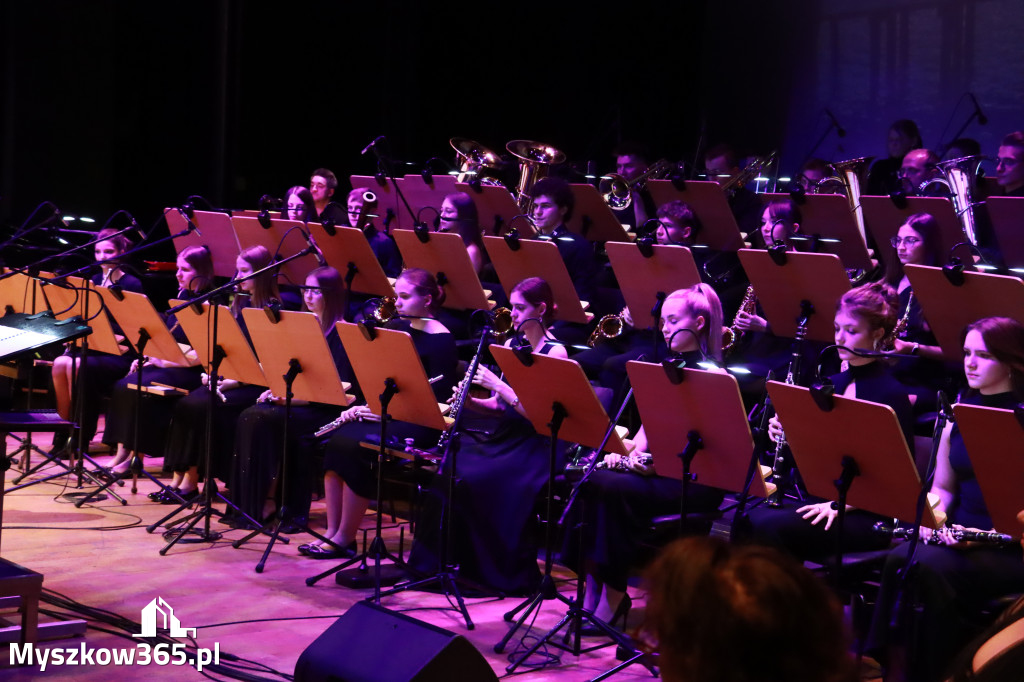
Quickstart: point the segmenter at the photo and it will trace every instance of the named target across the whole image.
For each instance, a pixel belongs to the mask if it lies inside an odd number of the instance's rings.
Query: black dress
[[[116,383],[128,373],[132,362],[136,357],[133,351],[118,355],[90,350],[84,363],[79,366],[78,374],[79,390],[84,390],[86,395],[82,402],[82,420],[80,426],[82,433],[82,442],[88,444],[95,435],[103,403],[102,399],[110,396]],[[115,283],[125,291],[143,293],[142,285],[139,279],[129,274],[124,274]],[[98,274],[92,277],[92,282],[97,285],[101,284],[103,274]],[[116,333],[120,333],[120,329],[111,317],[110,321]],[[72,347],[68,354],[78,355],[78,348]]]
[[[136,443],[134,418],[136,404],[139,408],[138,426],[138,451],[154,457],[163,457],[174,403],[177,398],[144,393],[140,397],[135,389],[128,388],[129,384],[138,384],[138,370],[117,382],[114,388],[108,410],[103,442],[111,446],[122,443],[129,449],[134,449]],[[143,384],[149,386],[159,383],[191,391],[201,386],[202,369],[199,365],[191,367],[161,367],[147,366],[142,370]],[[173,316],[169,316],[165,321],[177,343],[185,344],[189,341]],[[186,299],[190,297],[186,292],[179,292],[179,298]]]
[[[660,476],[645,476],[632,472],[623,472],[595,469],[580,487],[578,495],[565,524],[566,529],[579,529],[579,533],[567,533],[561,560],[580,574],[589,567],[597,579],[615,589],[625,591],[629,574],[641,551],[643,536],[654,517],[680,513],[681,483],[679,479]],[[723,491],[694,483],[689,486],[687,501],[688,512],[708,512],[719,508],[724,497]],[[703,360],[702,353],[695,351],[681,356],[689,367]],[[581,555],[587,564],[581,567],[579,559]]]
[[[274,480],[281,472],[281,455],[284,449],[285,405],[261,403],[244,410],[238,418],[234,454],[228,480],[231,502],[251,517],[258,520],[262,518],[264,504]],[[289,458],[284,490],[278,487],[277,495],[294,519],[307,517],[310,504],[314,468],[312,464],[316,446],[314,432],[338,415],[339,406],[319,403],[292,405],[288,427],[288,446]],[[335,327],[332,326],[326,338],[341,380],[352,383],[353,391],[357,391],[355,376]]]
[[[742,518],[736,520],[734,535],[781,548],[802,559],[824,559],[835,552],[835,523],[829,531],[824,530],[825,521],[813,525],[794,510],[804,505],[820,503],[825,500],[808,496],[805,500],[788,502],[782,507],[774,508],[764,504],[752,509]],[[895,412],[907,443],[913,444],[913,415],[906,388],[894,379],[886,366],[878,361],[855,367],[832,377],[836,395],[840,395],[855,381],[855,398],[891,406]],[[890,543],[889,537],[873,530],[874,523],[881,520],[892,521],[872,513],[855,509],[845,515],[843,545],[844,552],[867,551],[886,548]]]
[[[452,560],[460,566],[459,576],[509,595],[528,593],[539,585],[541,575],[537,563],[537,546],[534,530],[534,505],[548,478],[550,439],[536,433],[530,422],[508,405],[497,419],[470,412],[465,414],[456,461],[456,486],[452,520]],[[425,502],[409,562],[414,570],[426,574],[438,572],[439,522],[439,502],[443,493],[443,477],[439,476],[430,496]],[[559,443],[557,470],[564,468],[564,444]],[[554,347],[547,343],[540,351],[546,354]]]
[[[923,608],[924,617],[917,618],[916,629],[909,628],[910,623],[901,621],[908,635],[905,643],[913,666],[924,674],[920,679],[938,679],[954,655],[979,631],[979,614],[992,600],[1024,590],[1024,559],[1020,545],[1000,547],[989,545],[949,546],[924,544],[917,547],[914,568],[907,583],[908,595],[903,599]],[[955,474],[957,489],[953,506],[947,510],[949,523],[983,529],[993,528],[959,428],[954,424],[950,436],[950,463]],[[905,562],[908,547],[904,545],[893,550],[886,561],[876,607],[865,650],[879,654],[893,641],[889,626],[899,595],[900,579],[898,573]],[[962,401],[966,403],[1011,410],[1018,402],[1011,392],[988,396],[979,395]]]
[[[345,424],[332,434],[325,448],[324,470],[336,472],[357,495],[367,499],[376,497],[377,479],[376,468],[377,452],[361,446],[362,441],[379,442],[380,422],[358,421]],[[455,339],[451,333],[430,334],[410,327],[405,321],[400,321],[400,328],[410,334],[428,377],[444,377],[432,385],[437,402],[446,402],[451,396],[452,388],[459,378],[456,374],[458,359]],[[387,430],[388,442],[399,444],[411,442],[417,447],[425,449],[436,445],[441,432],[423,426],[399,421],[390,421]]]

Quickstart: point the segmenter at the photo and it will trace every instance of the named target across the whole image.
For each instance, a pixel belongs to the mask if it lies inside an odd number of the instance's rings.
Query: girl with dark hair
[[[313,433],[336,413],[337,406],[293,400],[288,425],[288,490],[280,490],[276,483],[282,464],[281,455],[284,449],[285,401],[267,390],[260,395],[257,404],[244,410],[238,418],[233,461],[228,483],[232,503],[252,519],[263,521],[272,516],[279,503],[287,507],[291,515],[290,522],[305,523],[310,504],[313,452],[316,445]],[[342,277],[336,269],[325,265],[310,272],[305,281],[303,296],[305,308],[315,316],[327,342],[341,381],[352,383],[352,392],[359,393],[356,379],[335,327],[337,322],[342,321],[346,305],[346,291]],[[246,520],[229,515],[223,520],[230,525],[247,526]],[[282,532],[294,531],[286,526]]]
[[[370,501],[376,494],[377,477],[375,471],[376,453],[361,446],[367,438],[379,434],[380,415],[375,415],[365,403],[345,409],[340,417],[344,425],[333,434],[326,446],[324,464],[325,469],[324,482],[327,524],[326,537],[330,543],[312,543],[301,545],[297,551],[316,559],[333,559],[354,554],[356,535]],[[450,395],[455,376],[458,359],[454,337],[444,325],[433,316],[444,296],[433,275],[422,269],[408,269],[401,274],[395,284],[397,317],[388,323],[388,327],[410,334],[428,377],[443,377],[432,386],[438,402],[442,402]],[[393,421],[388,426],[389,437],[401,442],[413,441],[418,447],[425,448],[436,444],[439,436],[437,431],[409,423]]]
[[[114,475],[127,475],[130,466],[131,447],[138,443],[139,455],[163,456],[169,422],[171,405],[168,399],[144,394],[139,402],[138,433],[136,438],[134,413],[138,398],[137,390],[128,386],[139,383],[137,368],[138,360],[134,360],[128,376],[118,382],[113,393],[108,411],[103,441],[118,450],[110,466]],[[188,344],[187,338],[175,319],[171,316],[165,322],[184,353],[187,364],[181,365],[156,358],[143,357],[142,361],[146,366],[143,372],[144,385],[162,384],[190,391],[201,386],[201,369],[195,352]],[[209,289],[214,281],[213,261],[209,250],[204,246],[189,246],[178,254],[176,276],[179,287],[178,298],[188,300]]]
[[[847,291],[840,300],[835,313],[834,329],[839,358],[849,368],[830,378],[836,395],[885,404],[895,411],[907,443],[913,443],[913,417],[907,390],[893,378],[887,365],[873,357],[861,357],[850,351],[875,351],[881,348],[885,338],[891,334],[896,322],[897,299],[891,287],[881,283],[873,283]],[[808,498],[795,511],[791,505],[775,508],[763,505],[750,511],[744,518],[736,521],[738,534],[752,536],[753,540],[785,549],[804,559],[820,559],[831,555],[835,548],[834,536],[830,534],[837,512],[830,501]],[[860,551],[885,548],[889,543],[888,538],[873,531],[872,527],[881,517],[848,507],[844,530],[844,551]],[[783,437],[782,424],[774,416],[769,425],[769,434],[775,443]]]
[[[318,217],[312,195],[307,187],[299,186],[294,186],[288,189],[284,199],[284,208],[282,211],[282,218],[290,220],[298,220],[304,222],[315,221]]]
[[[479,276],[488,262],[487,254],[483,244],[477,208],[470,195],[463,192],[457,192],[445,196],[440,209],[440,218],[439,231],[458,233],[462,239],[475,271]]]
[[[81,381],[89,396],[82,396],[82,442],[87,446],[96,432],[102,399],[110,394],[116,382],[128,372],[135,355],[130,352],[120,355],[90,351]],[[123,270],[119,258],[132,247],[130,241],[116,230],[108,228],[99,232],[96,238],[101,240],[94,245],[94,255],[101,271],[90,279],[93,284],[101,286],[118,285],[122,290],[143,293],[142,285],[139,279]],[[51,372],[53,382],[57,413],[64,419],[74,419],[72,412],[72,391],[76,376],[82,366],[77,347],[70,345],[64,354],[54,359]],[[59,452],[68,446],[68,433],[55,434],[53,452]],[[109,318],[115,332],[120,331],[113,319]]]
[[[530,524],[534,502],[547,480],[549,463],[549,439],[534,432],[514,389],[494,372],[481,363],[474,377],[465,377],[455,389],[457,395],[467,380],[488,390],[489,397],[467,396],[457,459],[457,482],[451,517],[454,555],[450,558],[459,564],[461,576],[507,594],[523,594],[537,587],[540,577],[536,559],[536,545]],[[529,278],[516,285],[510,296],[513,323],[533,352],[561,358],[567,358],[566,348],[548,341],[546,323],[555,307],[550,287],[540,278]],[[438,571],[439,511],[435,505],[426,509],[418,527],[410,562],[417,571],[429,574]]]
[[[937,532],[937,543],[917,546],[914,569],[905,585],[911,592],[902,600],[924,609],[916,629],[904,624],[913,634],[906,644],[909,661],[922,679],[938,679],[952,658],[977,632],[975,626],[983,609],[995,598],[1019,592],[1024,582],[1024,559],[1021,546],[1000,547],[988,544],[957,542],[945,527]],[[981,319],[966,328],[963,344],[963,367],[969,388],[960,403],[1013,410],[1024,396],[1024,325],[1004,316]],[[945,514],[950,527],[988,531],[994,529],[965,444],[956,422],[951,422],[943,429],[937,451],[934,480],[930,492],[938,501],[936,511]],[[889,624],[894,614],[908,548],[904,546],[892,550],[886,563],[866,649],[882,661],[890,644]],[[922,537],[931,538],[933,531],[922,527]]]
[[[204,387],[194,390],[175,405],[165,453],[164,469],[174,472],[168,487],[178,495],[171,495],[162,489],[150,495],[151,499],[168,504],[179,504],[179,497],[188,498],[196,495],[201,472],[198,466],[205,461],[206,445],[207,414],[211,403],[207,386],[208,378],[204,372],[202,379]],[[242,410],[254,404],[262,391],[262,387],[244,384],[228,379],[219,379],[217,386],[220,396],[213,401],[213,434],[211,460],[214,475],[226,480],[229,460],[235,441],[235,425]],[[230,307],[231,313],[248,337],[242,314],[243,308],[281,304],[275,272],[271,270],[239,283]],[[236,277],[247,277],[271,264],[274,259],[265,247],[257,245],[243,250],[236,259]]]

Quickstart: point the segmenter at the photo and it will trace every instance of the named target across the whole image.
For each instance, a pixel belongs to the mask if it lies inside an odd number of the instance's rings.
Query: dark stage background
[[[49,1],[0,3],[3,38],[3,147],[0,153],[0,219],[5,228],[18,224],[45,198],[71,215],[92,215],[101,222],[117,209],[128,209],[143,225],[156,220],[162,207],[181,204],[189,194],[203,195],[217,206],[252,207],[264,192],[280,197],[289,185],[306,183],[311,169],[327,165],[340,176],[372,172],[371,158],[358,153],[376,135],[387,134],[393,156],[420,165],[434,155],[452,161],[448,137],[465,135],[498,150],[513,138],[537,139],[560,148],[574,161],[594,160],[607,170],[613,146],[624,137],[648,141],[657,155],[691,161],[699,142],[733,141],[749,153],[781,150],[783,174],[793,173],[829,124],[823,110],[829,107],[849,133],[843,140],[830,131],[817,154],[832,160],[883,154],[887,127],[897,117],[917,119],[929,147],[949,140],[974,109],[963,93],[975,92],[990,123],[967,128],[991,156],[1004,133],[1024,127],[1024,4],[1017,0],[794,0],[787,2],[474,3],[380,2],[245,3],[239,0],[170,3]]]

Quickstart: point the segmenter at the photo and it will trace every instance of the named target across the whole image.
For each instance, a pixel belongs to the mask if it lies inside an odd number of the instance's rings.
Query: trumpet
[[[611,314],[603,316],[598,322],[594,330],[588,340],[587,345],[593,348],[599,339],[609,339],[618,337],[623,333],[625,326],[625,310],[618,314]]]
[[[632,201],[632,192],[642,190],[649,179],[657,179],[662,177],[676,166],[667,160],[662,159],[656,162],[645,171],[632,180],[628,180],[622,175],[615,173],[609,173],[604,180],[608,189],[602,196],[606,204],[614,210],[620,210],[628,208]]]
[[[530,190],[536,182],[547,175],[549,166],[563,163],[566,158],[564,153],[550,146],[527,140],[514,140],[507,143],[506,148],[510,153],[521,160],[520,169],[520,175],[515,194],[521,210],[527,214],[531,214],[533,201],[529,194]]]

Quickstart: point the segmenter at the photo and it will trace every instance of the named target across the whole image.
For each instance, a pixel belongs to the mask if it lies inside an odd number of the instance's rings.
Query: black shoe
[[[282,522],[279,528],[279,533],[290,535],[296,534],[303,531],[303,526],[305,526],[309,518],[305,517],[298,517],[294,519]]]
[[[199,488],[186,492],[178,490],[173,494],[169,492],[159,500],[160,504],[169,505],[180,505],[186,503],[190,504],[198,499],[200,495]]]
[[[329,545],[318,545],[310,544],[305,554],[314,560],[325,560],[351,558],[355,556],[357,552],[357,541],[353,541],[339,550]]]
[[[151,500],[159,502],[165,497],[169,495],[169,491],[173,491],[174,493],[178,493],[180,489],[178,488],[159,488],[159,489],[148,494],[147,497]]]

